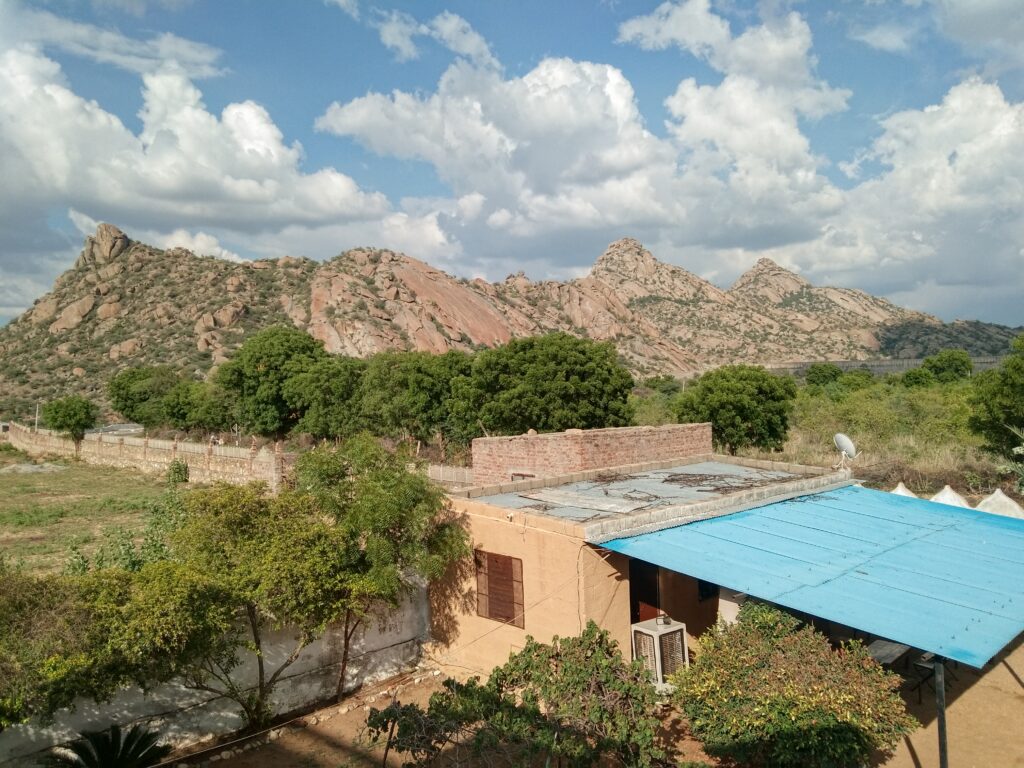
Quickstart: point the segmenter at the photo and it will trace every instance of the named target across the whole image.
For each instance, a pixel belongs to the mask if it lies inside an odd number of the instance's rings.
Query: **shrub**
[[[973,370],[973,363],[968,352],[962,349],[947,349],[924,359],[921,367],[931,372],[937,381],[944,383],[949,383],[970,377]]]
[[[971,430],[985,439],[986,447],[995,452],[1009,456],[1018,444],[1017,439],[1011,428],[1024,429],[1024,333],[1014,340],[1011,353],[999,368],[984,372],[974,379],[974,393],[971,399],[973,413],[970,419]]]
[[[173,485],[189,482],[189,466],[184,460],[176,459],[169,464],[167,471],[167,480],[168,484]]]
[[[858,641],[833,651],[825,637],[774,607],[750,603],[741,610],[738,623],[718,626],[702,637],[702,652],[694,664],[674,677],[677,702],[689,719],[693,734],[703,741],[707,753],[746,765],[785,768],[841,768],[868,763],[874,750],[888,751],[917,725],[897,693],[901,678],[878,665]]]
[[[935,375],[928,369],[922,367],[909,370],[904,373],[901,379],[901,383],[906,387],[910,388],[925,387],[931,386],[937,383]]]
[[[808,385],[823,386],[839,380],[843,376],[843,371],[836,365],[832,363],[814,363],[808,367],[805,373],[805,380]]]
[[[81,738],[67,746],[53,749],[54,764],[61,766],[75,766],[79,768],[145,768],[156,764],[173,750],[170,746],[157,744],[158,734],[136,725],[123,734],[119,726],[115,725],[104,731],[82,732]]]

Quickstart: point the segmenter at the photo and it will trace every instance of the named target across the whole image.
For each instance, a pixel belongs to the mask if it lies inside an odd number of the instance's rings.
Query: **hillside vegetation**
[[[358,247],[323,263],[294,257],[239,263],[199,256],[183,249],[161,250],[133,240],[112,225],[103,224],[87,239],[79,259],[32,308],[0,331],[0,416],[29,419],[37,402],[79,393],[107,406],[106,381],[128,366],[163,365],[197,380],[233,356],[244,341],[263,328],[284,324],[309,332],[329,353],[361,358],[385,351],[465,352],[556,331],[612,343],[634,376],[668,373],[681,377],[722,364],[923,355],[947,346],[960,346],[977,355],[1004,352],[1014,330],[980,323],[945,323],[856,290],[815,286],[764,258],[726,291],[681,268],[659,262],[638,242],[627,238],[611,244],[586,277],[564,282],[529,280],[521,273],[496,283],[458,279],[406,255],[380,249]]]

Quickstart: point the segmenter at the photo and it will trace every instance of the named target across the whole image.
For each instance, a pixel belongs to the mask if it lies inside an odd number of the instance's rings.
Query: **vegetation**
[[[54,753],[54,763],[59,766],[71,766],[79,768],[145,768],[156,764],[173,751],[169,745],[158,745],[158,734],[136,725],[123,734],[119,726],[115,725],[106,730],[82,733],[80,738],[67,747],[55,748]]]
[[[694,664],[675,675],[676,701],[689,718],[690,726],[708,753],[743,765],[785,768],[840,768],[867,764],[875,750],[888,751],[917,725],[897,693],[901,678],[878,665],[858,641],[833,651],[826,638],[785,613],[764,605],[749,603],[742,608],[737,623],[715,627],[702,637],[702,652]]]
[[[973,412],[970,418],[971,429],[983,439],[986,447],[993,452],[1005,456],[1010,455],[1018,443],[1013,429],[1024,429],[1024,333],[1013,341],[1010,354],[999,368],[981,373],[976,379],[971,401]]]
[[[464,683],[448,679],[442,692],[433,695],[425,709],[415,704],[394,704],[382,710],[372,710],[368,718],[370,733],[378,739],[389,733],[389,748],[413,759],[408,765],[424,765],[447,750],[458,761],[463,754],[474,757],[501,755],[505,762],[516,765],[552,764],[575,766],[650,766],[659,763],[665,755],[658,742],[659,721],[656,715],[656,695],[647,672],[639,662],[627,662],[608,633],[590,621],[580,637],[555,639],[548,645],[529,638],[523,650],[513,654],[505,665],[495,668],[484,684],[475,677]]]
[[[812,386],[825,386],[837,381],[843,376],[843,370],[833,363],[822,362],[811,364],[807,369],[804,375],[806,384]]]
[[[736,365],[722,367],[706,373],[688,385],[676,403],[676,414],[679,422],[711,422],[714,442],[732,454],[743,448],[754,447],[771,450],[780,449],[786,440],[797,387],[791,378],[774,375],[757,366]]]
[[[250,432],[267,436],[282,436],[295,426],[300,417],[289,404],[284,391],[284,384],[289,378],[306,372],[316,363],[326,359],[322,344],[306,333],[293,327],[275,326],[259,332],[247,339],[233,359],[217,370],[216,383],[237,398],[240,423]]]
[[[129,421],[148,427],[155,427],[167,423],[168,415],[164,406],[164,398],[181,382],[181,378],[170,366],[161,365],[157,366],[142,366],[124,369],[111,378],[106,387],[112,407]]]
[[[294,412],[303,414],[294,427],[295,432],[307,434],[315,438],[348,438],[360,430],[362,422],[360,411],[360,384],[368,363],[360,359],[339,356],[325,358],[314,363],[306,370],[291,377],[283,385],[283,395],[288,405]]]
[[[346,628],[338,692],[343,688],[349,644],[358,629],[378,611],[395,607],[417,582],[440,576],[451,563],[469,553],[463,528],[447,515],[443,494],[418,472],[409,472],[407,457],[389,453],[366,436],[353,439],[341,450],[320,449],[305,455],[296,473],[296,488],[271,497],[260,484],[216,487],[166,496],[167,503],[156,509],[141,542],[115,533],[93,558],[76,557],[67,575],[38,577],[4,566],[0,579],[0,723],[9,724],[36,715],[45,717],[82,695],[102,700],[128,681],[147,685],[178,677],[187,687],[227,697],[238,704],[249,726],[262,726],[270,716],[270,699],[281,678],[306,646],[337,622]],[[270,631],[288,631],[293,644],[285,657],[269,659],[263,651]],[[255,685],[243,671],[255,667]]]
[[[70,395],[44,404],[42,411],[44,423],[51,429],[65,433],[75,441],[77,447],[84,437],[87,430],[95,426],[99,415],[98,407],[89,400],[78,395]]]
[[[531,428],[541,432],[629,425],[633,419],[628,399],[633,386],[632,376],[619,361],[613,344],[581,339],[562,332],[545,336],[517,339],[501,347],[480,352],[474,357],[470,374],[455,380],[452,385],[454,434],[464,439],[477,436],[481,429],[490,434],[523,434]]]
[[[973,363],[968,352],[962,349],[946,349],[924,359],[921,367],[931,373],[938,382],[947,384],[970,377],[973,371]]]

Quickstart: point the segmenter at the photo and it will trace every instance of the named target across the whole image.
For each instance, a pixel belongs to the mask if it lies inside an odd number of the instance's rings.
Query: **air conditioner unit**
[[[657,687],[662,688],[668,684],[668,677],[681,668],[689,666],[689,657],[686,624],[671,620],[667,615],[631,625],[633,658],[641,661],[649,671]]]

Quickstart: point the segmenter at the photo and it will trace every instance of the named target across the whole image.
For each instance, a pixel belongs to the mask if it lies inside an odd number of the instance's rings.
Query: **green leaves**
[[[68,434],[76,443],[80,442],[84,437],[86,430],[95,426],[99,412],[98,407],[86,398],[78,395],[72,395],[43,404],[42,411],[43,420],[49,428]]]
[[[659,722],[655,714],[656,696],[647,673],[638,662],[627,663],[609,634],[590,621],[580,637],[554,639],[549,645],[528,639],[524,649],[512,655],[506,664],[493,670],[486,684],[473,677],[465,683],[447,679],[443,691],[433,695],[426,710],[414,705],[393,705],[383,710],[371,710],[367,723],[373,736],[392,735],[391,748],[414,758],[408,765],[423,765],[444,752],[446,757],[498,755],[511,765],[536,765],[541,758],[570,766],[592,766],[600,764],[623,766],[652,766],[665,756],[658,742]]]
[[[788,434],[790,416],[796,394],[796,386],[792,378],[773,375],[760,366],[732,365],[719,368],[707,373],[690,383],[676,402],[676,414],[679,422],[711,422],[714,442],[734,454],[739,449],[753,446],[770,450],[782,448]]]
[[[916,726],[897,692],[901,678],[881,668],[858,641],[833,651],[824,637],[781,611],[762,604],[748,603],[741,611],[737,624],[719,626],[701,637],[702,651],[695,663],[675,676],[676,701],[688,717],[694,734],[703,741],[707,752],[746,765],[769,765],[781,768],[841,768],[868,763],[874,750],[887,751]]]
[[[981,373],[974,380],[974,393],[971,399],[973,413],[970,419],[970,428],[985,439],[987,449],[1009,457],[1018,443],[1016,437],[1008,427],[1024,429],[1024,333],[1013,342],[1011,353],[999,368]]]

